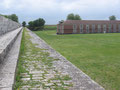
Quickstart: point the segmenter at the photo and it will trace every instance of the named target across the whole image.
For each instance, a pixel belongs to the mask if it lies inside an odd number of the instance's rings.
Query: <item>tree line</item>
[[[71,13],[67,15],[67,20],[82,20],[82,19],[79,14],[75,14]],[[116,17],[117,16],[113,15],[109,17],[109,20],[116,20]]]

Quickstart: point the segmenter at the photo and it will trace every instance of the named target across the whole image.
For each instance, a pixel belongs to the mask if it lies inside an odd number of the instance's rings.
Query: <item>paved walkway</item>
[[[72,64],[64,57],[60,54],[57,52],[47,44],[40,38],[35,34],[32,32],[28,30],[26,31],[29,31],[24,34],[26,34],[28,33],[27,37],[29,37],[29,40],[25,41],[27,45],[27,49],[25,52],[24,56],[22,56],[22,58],[24,61],[23,65],[24,69],[28,72],[24,73],[21,73],[21,79],[23,84],[21,85],[20,90],[69,90],[105,90],[102,87],[92,80],[91,80],[89,76],[88,76],[80,70],[77,68]],[[30,38],[29,36],[30,34]]]

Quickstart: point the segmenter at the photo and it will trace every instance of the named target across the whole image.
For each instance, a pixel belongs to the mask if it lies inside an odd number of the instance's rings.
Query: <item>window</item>
[[[95,25],[92,25],[92,33],[96,32],[95,31]]]
[[[62,25],[62,35],[64,32],[64,25]]]
[[[103,32],[106,33],[106,25],[103,25]]]
[[[116,24],[114,24],[113,27],[113,32],[116,32]]]
[[[59,24],[58,29],[59,34],[60,32],[61,26]]]
[[[101,32],[101,25],[98,25],[98,32]]]
[[[80,33],[83,33],[83,24],[80,24]]]
[[[77,31],[77,25],[74,24],[73,27],[73,33],[76,33]]]
[[[113,32],[111,31],[112,29],[111,30],[112,26],[110,23],[108,29],[109,31],[107,32]]]
[[[86,25],[86,32],[89,33],[89,25]]]
[[[118,26],[118,30],[120,33],[120,23]]]

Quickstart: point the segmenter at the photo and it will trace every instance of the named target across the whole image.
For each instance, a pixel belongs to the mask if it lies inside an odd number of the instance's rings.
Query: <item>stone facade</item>
[[[10,31],[12,31],[20,27],[22,26],[18,23],[6,18],[2,16],[0,16],[0,36]]]

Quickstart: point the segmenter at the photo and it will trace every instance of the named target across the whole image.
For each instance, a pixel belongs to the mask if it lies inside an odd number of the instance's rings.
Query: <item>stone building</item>
[[[120,33],[120,20],[66,20],[68,21],[59,22],[59,24],[57,26],[57,34],[79,34],[94,33]]]

